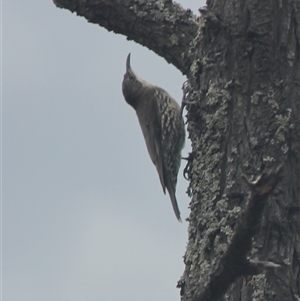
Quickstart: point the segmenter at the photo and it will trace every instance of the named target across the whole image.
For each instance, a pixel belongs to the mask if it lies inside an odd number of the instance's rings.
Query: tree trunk
[[[187,248],[184,260],[186,268],[178,285],[181,289],[181,297],[183,301],[202,300],[214,300],[213,298],[201,299],[201,292],[205,291],[214,276],[223,264],[222,259],[228,250],[239,223],[240,213],[249,197],[249,186],[242,178],[242,174],[254,178],[278,163],[283,163],[285,171],[284,177],[267,200],[261,222],[252,226],[258,228],[252,244],[247,251],[247,256],[252,259],[277,263],[280,267],[263,268],[259,273],[240,273],[224,296],[222,300],[281,300],[300,300],[300,107],[300,0],[247,0],[208,0],[206,9],[201,10],[202,16],[198,18],[188,11],[170,1],[54,0],[57,6],[67,8],[108,29],[122,34],[151,49],[177,67],[189,79],[183,91],[186,95],[188,132],[192,144],[193,154],[189,163],[188,176],[190,180],[189,191],[191,197]],[[229,265],[226,272],[231,273]]]

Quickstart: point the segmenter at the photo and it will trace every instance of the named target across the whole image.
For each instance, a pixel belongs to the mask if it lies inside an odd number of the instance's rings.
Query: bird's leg
[[[188,157],[182,157],[182,159],[187,160],[187,163],[183,171],[183,175],[186,180],[190,180],[191,179],[190,174],[192,167],[192,163],[195,157],[196,157],[196,153],[195,151],[191,151],[193,152],[189,153]]]
[[[189,95],[188,82],[189,81],[185,81],[183,84],[182,88],[183,92],[183,95],[181,105],[181,116],[182,116],[184,108],[187,105],[193,105],[199,103],[196,101],[188,101],[187,99]]]

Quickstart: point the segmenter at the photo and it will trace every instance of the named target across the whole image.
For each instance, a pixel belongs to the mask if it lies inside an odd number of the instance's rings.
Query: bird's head
[[[144,80],[136,75],[133,71],[130,65],[130,52],[127,57],[126,64],[126,72],[123,79],[122,86],[122,91],[125,99],[127,103],[133,107],[135,110],[143,93],[145,91],[144,90],[149,84]]]

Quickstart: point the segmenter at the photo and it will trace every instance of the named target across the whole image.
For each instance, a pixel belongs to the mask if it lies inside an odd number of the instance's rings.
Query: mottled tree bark
[[[192,143],[193,155],[189,170],[190,183],[188,191],[191,196],[187,250],[184,259],[186,266],[179,284],[183,301],[199,300],[220,268],[224,267],[222,260],[228,252],[239,224],[243,218],[240,212],[249,197],[249,188],[241,174],[254,178],[280,162],[284,164],[285,176],[266,201],[265,206],[257,210],[263,210],[262,220],[255,223],[256,230],[253,242],[243,254],[256,261],[246,261],[250,263],[260,261],[276,263],[281,266],[249,272],[236,277],[222,300],[271,300],[300,300],[300,10],[300,0],[208,0],[206,9],[199,18],[170,1],[54,0],[56,5],[75,11],[89,20],[117,33],[121,33],[154,51],[187,75],[188,81],[184,89],[187,101],[195,103],[187,105],[188,132]],[[229,276],[233,266],[227,267]]]

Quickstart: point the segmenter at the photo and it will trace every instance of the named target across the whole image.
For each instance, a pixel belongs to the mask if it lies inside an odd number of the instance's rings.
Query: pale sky
[[[117,301],[121,299],[150,301],[159,300],[180,300],[176,284],[184,270],[183,258],[187,241],[187,223],[189,199],[185,192],[189,183],[182,177],[183,160],[178,179],[177,198],[184,223],[177,222],[168,195],[163,194],[156,170],[148,155],[135,112],[124,100],[121,89],[127,55],[130,51],[132,68],[143,78],[166,89],[180,103],[182,96],[181,87],[185,79],[178,70],[148,49],[93,24],[67,10],[58,9],[51,1],[32,0],[28,1],[3,0],[2,7],[2,87],[3,176],[2,207],[2,297],[4,301]],[[198,8],[205,5],[204,1],[178,1],[185,7],[189,7],[198,15]],[[187,155],[190,143],[187,139],[183,155]]]

